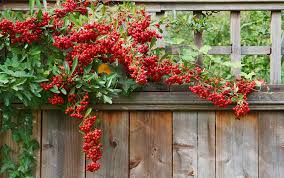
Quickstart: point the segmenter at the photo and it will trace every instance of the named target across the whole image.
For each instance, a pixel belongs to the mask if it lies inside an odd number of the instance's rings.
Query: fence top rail
[[[183,11],[188,10],[194,10],[198,11],[202,10],[206,11],[207,10],[232,11],[237,10],[235,11],[246,10],[284,10],[284,0],[111,0],[114,2],[135,2],[138,4],[143,4],[147,7],[148,11],[157,12],[169,10],[179,10]],[[8,9],[19,10],[28,10],[28,3],[24,1],[15,1],[11,2],[5,1],[0,4],[0,10]],[[49,3],[53,4],[56,0],[50,0]]]
[[[148,10],[153,12],[168,11],[174,10],[181,11],[210,11],[214,10],[219,11],[241,11],[260,10],[277,11],[284,10],[284,0],[273,0],[269,1],[265,0],[179,0],[173,1],[175,0],[129,0],[138,4],[142,4],[146,6]],[[124,0],[115,0],[113,1],[122,2],[126,0]]]
[[[197,3],[249,3],[247,2],[252,3],[275,3],[284,2],[284,0],[114,0],[112,1],[124,2],[122,1],[141,2],[147,2],[164,3]]]
[[[126,1],[136,2],[137,4],[141,4],[145,5],[148,11],[153,12],[157,12],[174,10],[181,11],[210,11],[214,10],[221,11],[232,11],[255,10],[264,10],[275,11],[284,10],[284,0],[227,0],[128,0]],[[28,2],[13,2],[0,3],[0,10],[6,9],[21,10],[28,10]],[[127,0],[113,0],[113,2],[123,2]],[[55,2],[49,2],[51,4]]]

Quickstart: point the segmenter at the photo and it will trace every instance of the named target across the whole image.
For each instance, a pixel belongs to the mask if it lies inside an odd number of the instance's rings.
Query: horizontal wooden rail
[[[271,47],[269,46],[241,46],[241,55],[270,55],[271,53]],[[230,46],[211,46],[211,48],[208,52],[208,54],[213,55],[228,55],[232,54],[232,47]],[[180,54],[179,53],[180,49],[185,48],[188,46],[167,46],[166,47],[166,51],[174,55]],[[284,48],[281,49],[281,54],[284,55]],[[190,46],[189,45],[188,48],[190,48]]]
[[[155,0],[133,0],[138,4],[142,4],[146,6],[149,11],[153,12],[157,12],[173,10],[188,11],[186,10],[199,11],[209,11],[213,10],[224,11],[232,11],[255,10],[284,10],[284,0],[275,1],[277,0],[271,1],[261,1],[255,0],[248,1],[250,0],[242,1],[223,1],[199,0],[190,1],[180,0],[176,1],[170,0],[171,1],[162,0],[164,1],[159,0],[153,1]],[[7,3],[0,3],[0,10],[9,8],[15,10],[28,10],[28,4],[19,2],[11,2]]]
[[[195,95],[190,92],[137,92],[128,97],[121,97],[115,98],[112,105],[105,104],[96,106],[97,109],[102,110],[223,110],[230,109],[233,107],[223,108],[219,108],[207,101],[202,99]],[[250,105],[252,110],[284,110],[284,92],[274,92],[272,93],[258,92],[250,95],[248,101]]]
[[[118,110],[122,111],[141,110],[168,110],[172,111],[187,110],[230,110],[234,106],[230,106],[226,108],[220,108],[215,106],[210,102],[206,100],[200,98],[195,94],[191,93],[186,85],[182,86],[173,86],[169,87],[164,85],[150,85],[140,91],[136,91],[129,96],[121,96],[113,98],[113,104],[103,104],[95,105],[95,109],[100,110]],[[284,110],[284,85],[270,85],[270,92],[258,91],[260,92],[255,92],[249,95],[248,100],[251,110]],[[51,109],[58,109],[57,107],[50,105],[44,105],[41,107],[36,109],[50,110]],[[19,103],[15,103],[14,105],[20,108],[24,106]]]

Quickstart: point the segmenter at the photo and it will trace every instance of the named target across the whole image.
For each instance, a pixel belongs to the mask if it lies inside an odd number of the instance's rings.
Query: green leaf
[[[68,63],[66,62],[68,61],[64,61],[64,63],[63,63],[66,74],[69,75],[70,73],[70,68]]]
[[[14,140],[17,144],[19,142],[21,138],[20,137],[18,133],[13,133],[12,136],[13,142]]]
[[[60,90],[62,94],[66,95],[67,93],[67,91],[63,88],[60,89]]]
[[[5,106],[9,106],[10,104],[10,97],[6,97],[8,96],[4,97],[4,102]]]
[[[88,109],[85,114],[84,118],[88,117],[92,111],[92,108],[88,108]]]
[[[78,64],[78,59],[76,58],[73,60],[71,72],[70,74],[72,75],[76,69],[76,68]]]
[[[8,77],[8,76],[4,74],[0,74],[0,83],[7,84],[9,82]]]
[[[84,73],[86,74],[90,72],[92,68],[92,64],[89,64],[88,66],[84,68]]]
[[[53,88],[50,89],[51,92],[58,94],[60,94],[60,91],[59,91],[57,86],[55,85],[54,84]]]
[[[112,98],[108,96],[104,95],[103,94],[103,99],[104,103],[107,103],[112,104]]]
[[[39,9],[41,9],[41,4],[40,0],[36,0],[36,4]]]
[[[35,0],[29,0],[29,3],[30,13],[33,14],[35,4]]]
[[[204,54],[208,54],[208,53],[211,48],[210,46],[204,46],[200,48],[199,51],[200,53]]]
[[[37,18],[38,20],[42,20],[43,15],[42,10],[39,10],[37,14]]]

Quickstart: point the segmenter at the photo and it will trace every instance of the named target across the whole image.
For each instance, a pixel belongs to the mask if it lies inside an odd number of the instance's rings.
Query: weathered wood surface
[[[241,46],[241,55],[270,55],[271,53],[271,47],[269,46]],[[228,55],[232,54],[232,47],[230,46],[210,46],[211,49],[208,52],[209,55]],[[190,46],[181,46],[174,45],[170,46],[167,46],[165,47],[166,51],[174,55],[176,55],[180,53],[180,49],[183,48],[190,48]],[[284,54],[284,49],[282,44],[281,53],[283,56]]]
[[[172,112],[131,112],[130,115],[130,161],[129,165],[130,173],[130,178],[168,178],[172,176]]]
[[[38,141],[39,145],[43,144],[42,143],[42,111],[40,110],[35,110],[33,113],[33,119],[34,117],[33,124],[33,138]],[[35,153],[37,160],[37,166],[35,167],[33,175],[37,178],[40,178],[41,176],[41,149],[38,149]]]
[[[81,121],[66,117],[63,112],[59,110],[49,111],[45,110],[47,111],[43,111],[43,116],[42,121],[43,125],[42,130],[42,157],[41,174],[41,178],[85,178],[85,157],[82,151],[82,137],[78,130],[79,122]]]
[[[194,39],[194,44],[199,50],[202,46],[203,44],[202,35],[203,37],[203,32],[202,30],[200,31],[194,31],[194,35],[193,33]],[[201,19],[203,15],[202,12],[203,11],[193,11],[193,15],[196,17],[194,18]],[[202,56],[197,56],[196,60],[196,64],[200,66],[202,66]]]
[[[102,126],[104,130],[103,143],[105,147],[101,170],[96,173],[86,173],[85,168],[85,158],[81,151],[81,136],[78,131],[78,121],[65,117],[62,112],[53,110],[49,111],[44,110],[42,116],[40,111],[34,112],[34,137],[39,139],[42,146],[37,154],[41,159],[35,173],[36,178],[62,178],[66,177],[87,178],[110,178],[114,177],[133,178],[154,178],[159,177],[172,178],[230,178],[234,177],[251,178],[284,178],[284,111],[267,111],[253,112],[237,121],[231,111],[193,111],[169,112],[141,111],[131,112],[119,111],[113,112],[105,111],[97,113],[98,117],[102,119]],[[6,143],[13,146],[11,138],[7,137],[0,140],[1,144]],[[2,174],[0,178],[8,178]]]
[[[190,177],[209,178],[215,178],[215,112],[174,112],[173,115],[173,178],[186,178]]]
[[[216,174],[216,164],[215,166],[216,158],[216,151],[215,146],[216,140],[215,131],[216,133],[215,124],[216,123],[215,116],[215,112],[198,112],[198,126],[197,130],[198,140],[198,150],[197,148],[198,154],[198,178],[215,178]]]
[[[99,162],[103,165],[100,170],[94,174],[94,173],[87,172],[86,178],[127,178],[128,174],[129,148],[129,112],[99,112],[96,117],[102,121],[101,122],[104,136],[102,141],[103,145],[103,159]]]
[[[164,92],[136,92],[129,96],[121,96],[113,99],[113,105],[98,105],[97,108],[101,110],[173,110],[219,110],[230,109],[233,107],[224,108],[220,108],[216,107],[212,104],[206,100],[201,99],[197,96],[188,91],[189,92],[184,92],[185,90],[180,91]],[[253,110],[284,110],[284,93],[281,88],[281,90],[274,92],[257,92],[253,93],[248,97],[248,101],[250,105]],[[171,90],[175,90],[174,86]],[[189,89],[183,88],[187,90]]]
[[[231,26],[230,24],[230,28],[231,34],[230,32],[230,37],[232,48],[231,58],[231,62],[235,63],[239,63],[241,60],[241,39],[240,35],[241,30],[240,21],[240,11],[231,11],[230,18]],[[240,74],[240,68],[232,68],[231,71],[234,76],[239,76]]]
[[[197,178],[198,166],[198,135],[197,112],[174,112],[173,115],[173,178],[186,178],[188,177]]]
[[[12,139],[12,134],[9,130],[9,132],[3,133],[0,132],[0,138],[1,136],[0,143],[0,149],[1,147],[1,146],[6,145],[10,147],[11,149],[11,157],[13,161],[16,161],[17,159],[16,155],[17,155],[19,150],[18,147]],[[8,178],[8,175],[6,173],[4,174],[5,173],[0,173],[0,178]],[[0,127],[2,123],[2,122],[0,118]],[[1,163],[1,153],[0,155],[0,165]]]
[[[260,127],[259,134],[259,178],[284,178],[284,112],[264,112],[259,115],[259,129]]]
[[[258,178],[258,128],[257,115],[254,113],[252,113],[240,120],[235,119],[235,116],[230,112],[217,112],[216,117],[216,177],[219,178],[240,177],[247,178]]]
[[[259,0],[246,1],[244,0],[226,1],[196,0],[190,1],[180,0],[176,1],[172,0],[171,1],[159,0],[135,0],[136,4],[140,4],[145,5],[148,11],[155,12],[159,12],[169,10],[181,10],[186,11],[184,10],[200,11],[204,10],[211,11],[209,10],[229,11],[252,10],[284,10],[284,2],[281,0],[277,1]],[[6,9],[21,10],[28,10],[29,8],[27,3],[21,2],[17,2],[9,2],[0,4],[0,10]],[[122,0],[115,0],[120,1]]]
[[[273,84],[281,84],[281,57],[282,59],[281,50],[281,36],[282,32],[281,27],[281,11],[272,11],[271,14],[271,44],[272,42],[271,49],[271,53],[270,58],[271,56],[270,63],[270,83]]]

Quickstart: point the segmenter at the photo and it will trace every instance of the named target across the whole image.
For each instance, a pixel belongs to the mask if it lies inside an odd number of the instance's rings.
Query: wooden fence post
[[[231,32],[231,43],[232,47],[231,56],[231,61],[233,62],[237,62],[241,61],[241,43],[240,30],[241,32],[240,25],[240,11],[231,11],[230,22],[231,20],[231,26],[230,24]],[[233,75],[238,76],[236,77],[240,76],[241,69],[238,67],[231,69]]]
[[[201,48],[203,44],[202,43],[202,36],[203,32],[202,30],[200,31],[194,31],[194,42],[195,46],[199,49]],[[201,16],[203,16],[202,11],[193,11],[193,16],[194,14],[195,18],[199,19],[203,17]],[[200,56],[198,56],[196,62],[197,65],[202,66],[202,57]]]
[[[271,46],[270,65],[270,83],[273,84],[281,84],[281,40],[281,11],[272,11],[271,14]]]

